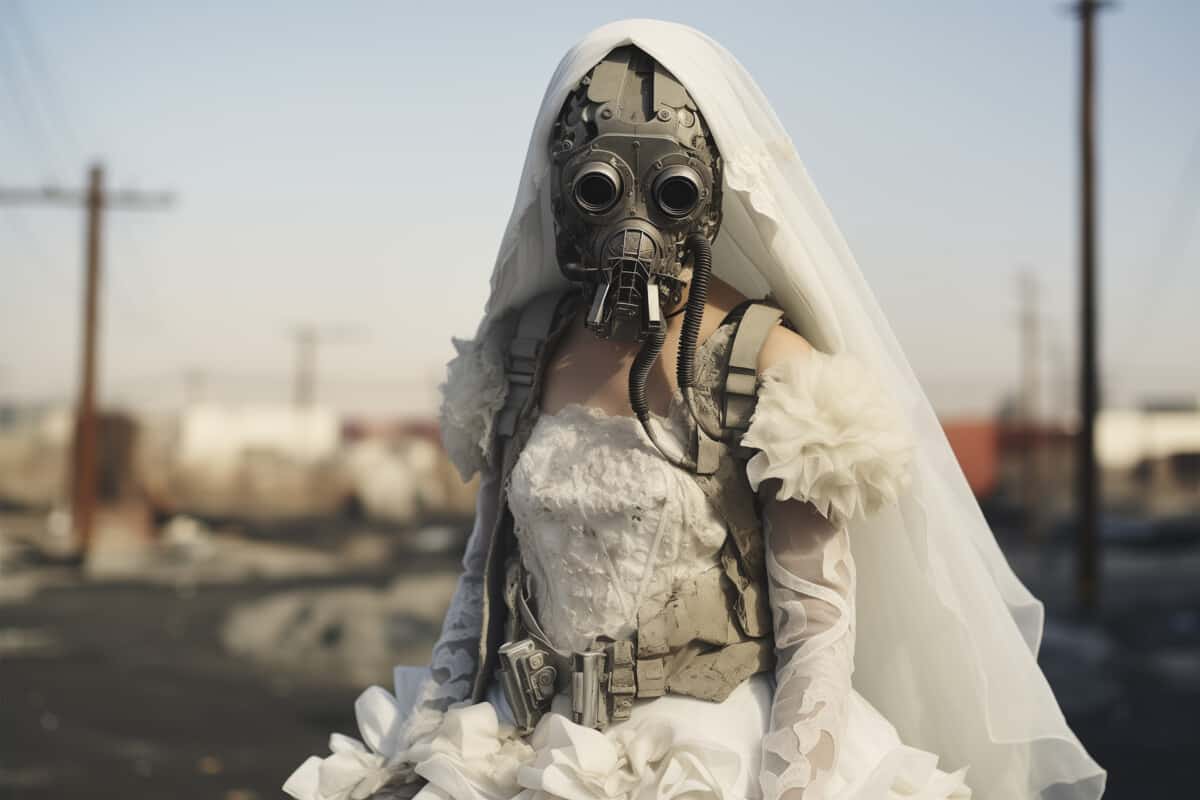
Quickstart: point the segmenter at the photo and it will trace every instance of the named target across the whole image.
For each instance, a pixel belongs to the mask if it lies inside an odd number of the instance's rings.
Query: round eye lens
[[[695,210],[700,198],[700,181],[695,172],[687,167],[672,167],[667,170],[655,181],[654,196],[662,211],[672,217],[683,217]]]
[[[611,166],[604,164],[596,164],[584,168],[574,180],[574,197],[577,204],[584,210],[591,213],[602,213],[612,208],[619,197],[621,184],[620,175]]]

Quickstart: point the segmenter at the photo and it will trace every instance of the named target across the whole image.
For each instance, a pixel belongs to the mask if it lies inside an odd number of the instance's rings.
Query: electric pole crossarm
[[[166,209],[174,203],[174,195],[166,192],[150,193],[126,190],[109,192],[105,198],[106,207],[119,210],[153,210]]]
[[[0,188],[0,206],[18,206],[43,205],[77,207],[87,207],[89,195],[85,192],[54,187],[30,188]],[[174,195],[168,192],[142,192],[130,190],[108,191],[101,200],[105,208],[116,210],[152,210],[168,208],[174,201]]]
[[[85,206],[87,201],[86,193],[73,190],[67,190],[51,187],[41,188],[0,188],[0,205],[59,205],[75,207]]]

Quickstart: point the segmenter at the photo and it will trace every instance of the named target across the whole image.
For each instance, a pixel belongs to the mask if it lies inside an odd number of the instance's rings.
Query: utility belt
[[[517,556],[507,563],[504,597],[509,609],[509,640],[499,646],[497,676],[520,733],[530,733],[558,693],[569,694],[573,722],[602,731],[609,723],[630,718],[635,699],[658,697],[670,692],[719,701],[750,675],[774,666],[772,637],[750,638],[738,628],[717,566],[687,583],[656,613],[645,618],[640,613],[638,629],[628,640],[597,637],[586,651],[564,651],[552,646],[531,609],[526,574]]]

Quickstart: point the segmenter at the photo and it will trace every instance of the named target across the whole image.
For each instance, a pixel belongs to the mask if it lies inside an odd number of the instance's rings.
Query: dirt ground
[[[321,676],[299,663],[293,671],[269,667],[232,654],[222,643],[222,630],[233,613],[284,593],[336,594],[347,588],[384,590],[408,573],[417,578],[456,569],[455,554],[408,553],[329,574],[159,585],[145,581],[84,579],[77,570],[49,566],[0,576],[10,591],[17,582],[34,578],[41,587],[27,597],[0,602],[0,799],[80,798],[248,800],[283,797],[279,787],[308,754],[328,754],[328,735],[335,730],[357,736],[352,704],[363,687],[337,675]],[[432,625],[406,627],[406,651],[428,649],[436,632]],[[342,626],[330,625],[322,634],[330,649],[337,647]],[[372,681],[390,687],[390,669],[380,668]]]
[[[103,585],[56,588],[39,595],[36,604],[0,608],[0,627],[38,637],[23,654],[11,654],[0,662],[4,701],[0,709],[0,795],[15,798],[222,798],[238,800],[281,796],[278,787],[304,754],[322,752],[330,730],[353,731],[352,703],[356,694],[352,689],[299,687],[257,672],[222,652],[215,633],[231,605],[251,598],[268,587],[242,586],[211,587],[189,595],[167,588],[138,585]]]

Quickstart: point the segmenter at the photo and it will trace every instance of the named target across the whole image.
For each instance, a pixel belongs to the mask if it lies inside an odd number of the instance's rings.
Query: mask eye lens
[[[686,216],[696,209],[700,199],[700,182],[694,171],[686,167],[672,167],[662,173],[654,183],[654,196],[657,203],[664,213],[677,218]]]
[[[588,212],[598,214],[608,211],[615,205],[619,196],[621,187],[620,175],[611,167],[605,164],[594,164],[583,169],[574,180],[573,189],[575,201],[579,207]]]

